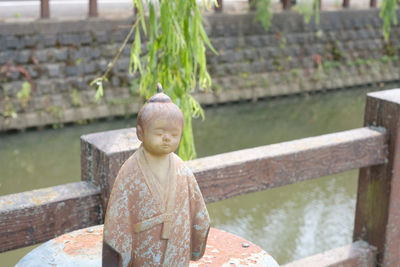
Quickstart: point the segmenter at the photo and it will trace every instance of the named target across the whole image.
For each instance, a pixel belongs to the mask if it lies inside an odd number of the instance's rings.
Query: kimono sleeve
[[[109,266],[127,266],[131,257],[132,237],[129,230],[131,228],[130,219],[129,200],[125,189],[126,177],[124,177],[124,173],[121,169],[115,181],[109,200],[104,223],[103,242],[103,260],[104,260],[105,253],[111,253],[113,256],[118,258],[119,264]]]
[[[208,212],[202,195],[198,185],[194,176],[189,169],[191,174],[188,178],[189,191],[190,203],[191,225],[191,260],[195,261],[200,259],[203,255],[205,251],[208,234],[210,227],[210,221]]]

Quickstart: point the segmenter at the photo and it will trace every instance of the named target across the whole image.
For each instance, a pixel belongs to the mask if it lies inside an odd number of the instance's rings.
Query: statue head
[[[136,131],[138,139],[141,141],[144,148],[147,152],[155,156],[161,156],[173,152],[178,148],[182,133],[184,119],[181,111],[178,106],[174,104],[170,98],[162,92],[162,88],[159,83],[157,86],[157,94],[151,97],[138,113]]]

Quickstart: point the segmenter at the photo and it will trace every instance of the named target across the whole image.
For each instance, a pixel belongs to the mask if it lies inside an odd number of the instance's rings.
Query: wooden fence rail
[[[321,257],[329,259],[336,257],[336,261],[326,261],[326,266],[359,266],[358,262],[366,262],[366,266],[374,266],[376,261],[382,266],[396,266],[400,264],[400,177],[400,89],[396,89],[368,94],[365,119],[365,127],[347,131],[221,154],[188,162],[189,167],[193,170],[207,203],[247,193],[284,185],[356,168],[362,168],[360,172],[354,235],[354,243],[300,261],[287,266],[303,266],[302,263],[311,261],[320,262]],[[81,147],[82,182],[75,183],[0,197],[0,252],[41,242],[69,231],[101,223],[104,215],[102,206],[107,203],[108,195],[116,173],[121,165],[139,145],[133,128],[81,136]]]

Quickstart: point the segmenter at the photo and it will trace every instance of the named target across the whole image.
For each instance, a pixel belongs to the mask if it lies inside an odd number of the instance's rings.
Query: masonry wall
[[[214,14],[205,17],[206,27],[212,42],[219,54],[207,53],[210,74],[214,80],[212,90],[208,92],[195,92],[195,96],[201,103],[206,104],[262,98],[279,95],[340,88],[391,81],[398,81],[400,76],[400,27],[393,28],[390,41],[384,43],[381,31],[381,22],[376,9],[360,11],[347,10],[321,13],[321,25],[305,24],[301,15],[287,11],[274,16],[271,29],[265,31],[260,24],[255,22],[253,13],[239,15],[223,14]],[[0,23],[0,131],[50,125],[56,126],[68,122],[82,123],[89,119],[137,113],[142,101],[137,94],[137,77],[128,73],[130,46],[126,47],[109,77],[104,97],[99,104],[94,101],[94,89],[89,86],[90,81],[102,74],[122,43],[133,19],[110,20],[96,19],[65,21],[45,20],[32,22]]]

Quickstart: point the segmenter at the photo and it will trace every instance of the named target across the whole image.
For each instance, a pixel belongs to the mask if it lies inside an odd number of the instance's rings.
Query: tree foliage
[[[206,67],[206,45],[215,52],[204,29],[202,22],[202,13],[205,8],[211,8],[212,0],[203,0],[201,6],[194,0],[170,0],[146,1],[146,13],[142,0],[133,0],[134,7],[137,9],[136,20],[123,44],[125,46],[133,33],[135,37],[131,47],[131,51],[129,73],[140,72],[140,93],[147,99],[156,92],[157,81],[161,83],[165,92],[182,110],[184,117],[184,127],[179,152],[180,157],[186,160],[193,159],[196,155],[193,137],[192,122],[192,117],[204,117],[204,112],[200,105],[190,94],[195,88],[204,89],[211,88],[211,78]],[[103,94],[103,82],[106,78],[108,73],[121,53],[123,47],[121,47],[112,63],[103,76],[94,80],[92,84],[97,86],[96,97],[100,98]]]
[[[382,26],[382,30],[385,41],[388,41],[390,36],[391,27],[392,23],[393,25],[397,25],[398,21],[397,18],[397,14],[398,0],[382,0],[382,2],[379,15],[383,22]]]
[[[382,20],[382,30],[385,41],[389,40],[391,28],[392,25],[397,25],[398,21],[397,16],[398,0],[382,0],[380,11],[379,15]],[[313,0],[309,1],[303,1],[298,3],[293,9],[303,15],[306,23],[310,22],[312,16],[314,16],[316,25],[318,24],[320,19],[319,14],[319,0]],[[269,29],[273,15],[270,9],[271,0],[257,0],[257,4],[256,20],[261,22],[265,29]]]

